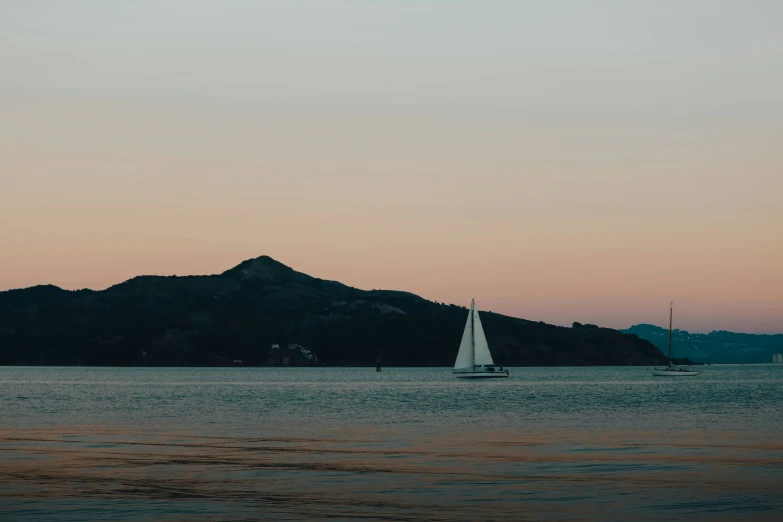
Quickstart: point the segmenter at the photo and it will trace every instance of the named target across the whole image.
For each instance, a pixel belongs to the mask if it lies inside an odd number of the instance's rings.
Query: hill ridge
[[[40,290],[34,287],[0,293],[0,364],[100,365],[130,366],[134,365],[185,366],[311,364],[346,365],[373,365],[379,354],[387,365],[412,366],[452,366],[464,326],[466,307],[434,303],[412,293],[393,290],[364,290],[301,273],[267,255],[246,260],[219,274],[198,276],[138,276],[101,291]],[[665,362],[661,352],[647,341],[606,328],[576,326],[567,328],[481,311],[485,329],[496,362],[506,365],[651,365]],[[306,351],[287,350],[288,345],[308,347]]]
[[[774,353],[783,353],[783,334],[757,334],[734,332],[723,330],[714,330],[708,333],[692,333],[686,330],[673,329],[673,344],[675,355],[696,359],[705,363],[746,364],[769,363]],[[668,342],[668,329],[651,324],[641,323],[624,330],[624,333],[633,334],[652,343],[662,351],[667,350]]]

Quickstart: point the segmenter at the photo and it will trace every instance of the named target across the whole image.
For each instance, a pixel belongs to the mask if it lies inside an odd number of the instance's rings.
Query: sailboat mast
[[[672,324],[673,306],[673,302],[670,302],[670,316],[669,331],[669,335],[668,352],[670,366],[672,363]]]
[[[473,366],[475,366],[475,326],[474,322],[475,312],[475,300],[472,299],[471,308],[471,346],[472,354]]]

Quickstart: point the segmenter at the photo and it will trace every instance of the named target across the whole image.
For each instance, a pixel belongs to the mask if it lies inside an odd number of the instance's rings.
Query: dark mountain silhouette
[[[747,364],[772,362],[772,355],[776,353],[783,353],[783,334],[756,334],[738,333],[726,331],[713,331],[707,334],[691,333],[685,330],[674,329],[673,334],[673,341],[674,353],[678,356],[697,359],[706,363]],[[665,353],[668,345],[668,329],[648,324],[638,324],[624,331],[625,333],[634,334],[643,339],[650,341]]]
[[[93,365],[266,365],[281,364],[374,365],[379,355],[384,366],[452,366],[467,315],[466,307],[434,303],[407,292],[374,290],[365,291],[300,273],[264,255],[244,262],[220,275],[179,277],[139,276],[102,291],[67,291],[50,285],[0,292],[0,364]],[[649,342],[609,329],[575,323],[572,329],[482,311],[482,319],[496,363],[507,365],[650,365],[665,363],[663,354]],[[289,350],[289,345],[301,345],[316,355],[310,356],[297,346]]]

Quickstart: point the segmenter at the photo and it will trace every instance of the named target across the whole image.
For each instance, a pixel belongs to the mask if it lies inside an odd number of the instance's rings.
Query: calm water
[[[629,520],[783,520],[783,365],[753,366],[710,366],[698,378],[652,378],[647,368],[518,368],[510,379],[485,382],[459,381],[442,369],[318,369],[0,368],[0,518],[36,520],[225,520],[333,518],[339,520]]]

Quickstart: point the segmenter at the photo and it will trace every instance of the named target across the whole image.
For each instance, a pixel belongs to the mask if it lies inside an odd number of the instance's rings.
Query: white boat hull
[[[676,370],[662,370],[656,369],[652,371],[652,376],[677,377],[681,377],[694,376],[698,375],[702,373],[701,371],[694,371],[690,370],[686,371]]]
[[[458,378],[507,378],[510,376],[504,372],[454,372],[454,375]]]

